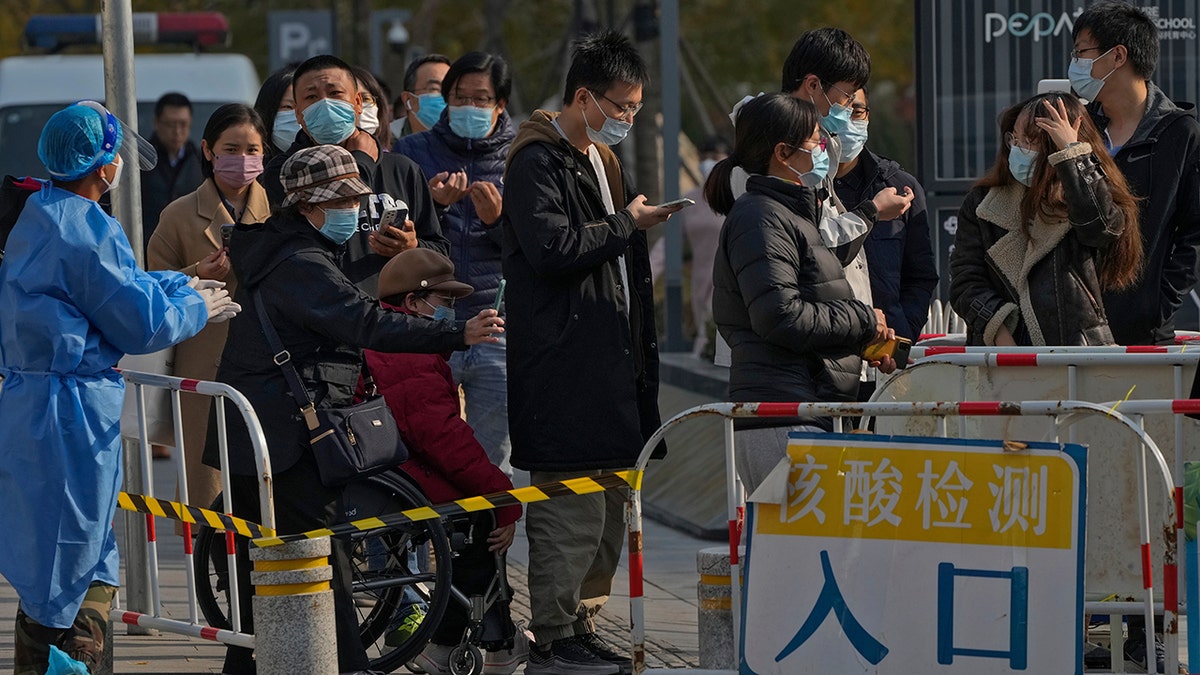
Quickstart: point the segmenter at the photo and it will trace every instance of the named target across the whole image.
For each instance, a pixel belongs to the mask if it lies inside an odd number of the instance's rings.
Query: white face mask
[[[111,182],[105,179],[103,173],[101,173],[101,179],[105,182],[106,186],[105,193],[110,192],[118,187],[122,174],[123,166],[124,164],[123,160],[115,162],[116,170],[112,179]]]
[[[369,134],[374,134],[378,131],[380,124],[379,120],[378,107],[376,104],[363,105],[362,111],[358,119],[358,127]]]

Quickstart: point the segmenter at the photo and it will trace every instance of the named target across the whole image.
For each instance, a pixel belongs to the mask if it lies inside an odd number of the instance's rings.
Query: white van
[[[77,100],[91,99],[103,102],[105,98],[103,59],[100,54],[16,56],[0,60],[0,175],[44,175],[44,169],[36,154],[37,140],[46,121],[56,111]],[[259,81],[252,62],[244,55],[228,53],[189,53],[185,54],[135,54],[136,88],[139,132],[148,139],[153,131],[153,109],[158,97],[169,92],[181,92],[193,103],[192,139],[198,144],[208,117],[218,106],[231,102],[253,104],[259,90]]]

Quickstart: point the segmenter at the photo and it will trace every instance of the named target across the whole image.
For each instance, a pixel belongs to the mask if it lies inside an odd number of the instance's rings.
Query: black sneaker
[[[1155,633],[1153,642],[1155,657],[1154,670],[1149,671],[1148,664],[1146,634],[1144,630],[1131,630],[1124,644],[1124,652],[1125,660],[1148,672],[1165,673],[1165,646]]]
[[[610,663],[598,657],[582,644],[576,636],[553,641],[548,649],[531,648],[525,670],[526,675],[619,675],[620,669],[616,664]]]
[[[632,663],[631,659],[617,652],[604,640],[595,633],[588,633],[576,637],[577,640],[596,656],[605,661],[617,665],[620,669],[620,675],[630,675],[632,671]]]
[[[1094,670],[1108,669],[1111,668],[1111,654],[1109,650],[1099,645],[1089,642],[1084,644],[1084,654],[1083,659],[1085,669]]]

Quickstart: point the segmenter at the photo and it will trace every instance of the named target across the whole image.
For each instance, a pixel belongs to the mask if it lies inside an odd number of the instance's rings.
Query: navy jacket
[[[840,200],[846,204],[857,204],[869,199],[885,187],[895,187],[900,193],[908,186],[915,195],[911,208],[898,219],[877,222],[864,244],[867,257],[873,305],[884,311],[888,325],[899,335],[916,341],[927,319],[930,302],[939,278],[931,242],[925,196],[922,186],[896,162],[864,149],[858,163],[849,173],[835,180],[835,189]]]
[[[484,181],[493,182],[503,195],[503,178],[505,161],[516,132],[506,111],[501,112],[492,135],[481,139],[466,139],[455,134],[449,127],[448,116],[444,114],[432,129],[403,137],[396,142],[396,150],[418,164],[428,178],[442,172],[466,171],[469,183]],[[474,287],[475,293],[457,302],[457,314],[468,318],[492,306],[502,273],[501,266],[502,229],[499,220],[489,225],[482,224],[470,195],[466,195],[457,202],[439,210],[443,235],[449,240],[457,279]]]

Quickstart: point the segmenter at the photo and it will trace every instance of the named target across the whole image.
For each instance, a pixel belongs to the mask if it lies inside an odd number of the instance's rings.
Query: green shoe
[[[417,631],[426,614],[422,607],[414,604],[409,607],[407,612],[390,632],[385,636],[385,645],[392,647],[397,647],[406,643]]]

